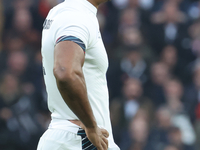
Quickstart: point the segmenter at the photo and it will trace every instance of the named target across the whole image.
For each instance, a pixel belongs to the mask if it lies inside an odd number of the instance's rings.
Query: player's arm
[[[76,115],[84,125],[86,133],[91,142],[99,149],[97,150],[107,150],[108,145],[108,141],[107,140],[103,135],[103,134],[107,134],[107,131],[103,131],[104,133],[97,127],[97,124],[91,108],[90,104],[88,100],[86,86],[84,77],[82,69],[82,67],[84,63],[84,58],[85,58],[83,49],[77,44],[71,41],[64,41],[59,43],[55,46],[54,59],[54,75],[56,79],[58,88],[64,100],[68,106]]]

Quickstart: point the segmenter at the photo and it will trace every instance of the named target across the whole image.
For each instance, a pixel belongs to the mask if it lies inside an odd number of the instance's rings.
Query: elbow
[[[69,71],[71,70],[64,67],[60,66],[58,67],[54,67],[53,72],[57,82],[60,83],[69,82],[67,81],[73,80],[73,71]]]
[[[82,70],[78,68],[72,67],[74,68],[70,67],[56,66],[54,66],[53,71],[55,77],[57,82],[60,83],[70,83],[75,81],[76,80],[80,80],[78,79],[83,77],[83,75]]]

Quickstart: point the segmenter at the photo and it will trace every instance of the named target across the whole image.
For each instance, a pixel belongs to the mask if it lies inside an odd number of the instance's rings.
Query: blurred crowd
[[[110,101],[111,120],[113,129],[114,138],[116,142],[122,150],[200,150],[200,1],[196,0],[112,0],[100,6],[97,16],[99,21],[101,33],[106,47],[109,59],[109,68],[107,73]],[[47,97],[43,79],[41,50],[41,33],[44,20],[49,10],[64,0],[0,0],[0,150],[35,150],[38,142],[39,138],[48,126],[50,119],[50,113],[47,107]]]

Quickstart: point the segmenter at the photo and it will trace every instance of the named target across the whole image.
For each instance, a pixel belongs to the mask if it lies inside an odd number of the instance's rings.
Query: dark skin
[[[108,131],[104,129],[100,129],[97,125],[96,120],[93,114],[87,95],[87,91],[84,77],[82,69],[84,62],[85,56],[82,48],[77,44],[71,41],[64,41],[59,43],[55,46],[54,57],[54,68],[53,72],[56,79],[58,88],[64,100],[69,107],[76,115],[80,120],[79,124],[85,131],[89,140],[93,143],[93,145],[97,147],[98,150],[107,150],[108,148],[108,140],[106,139],[109,135]]]
[[[108,0],[87,0],[97,8],[99,7],[99,5],[105,2],[110,1]]]

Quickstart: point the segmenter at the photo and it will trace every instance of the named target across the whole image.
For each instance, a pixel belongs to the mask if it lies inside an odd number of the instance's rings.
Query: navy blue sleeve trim
[[[72,41],[79,45],[83,50],[85,53],[86,48],[85,43],[84,45],[83,41],[76,37],[72,36],[68,36],[64,35],[66,36],[61,36],[61,37],[57,39],[56,44],[62,41]]]

